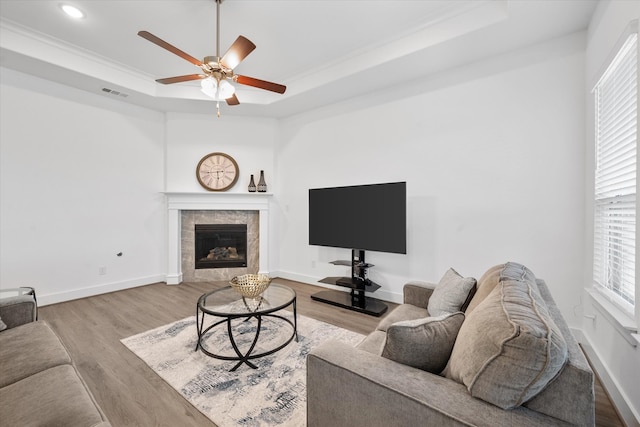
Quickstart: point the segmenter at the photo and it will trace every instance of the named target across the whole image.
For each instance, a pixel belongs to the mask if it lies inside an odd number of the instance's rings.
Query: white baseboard
[[[269,272],[271,277],[279,277],[285,279],[318,286],[323,287],[334,289],[338,289],[338,287],[333,286],[326,284],[317,282],[319,279],[315,277],[303,275],[296,273],[285,271],[279,270]]]
[[[180,284],[183,280],[183,274],[181,273],[176,275],[171,275],[167,274],[164,281],[169,285],[176,285]]]
[[[126,280],[125,281],[103,284],[85,288],[80,288],[62,292],[46,294],[37,294],[38,306],[43,306],[102,294],[121,290],[165,281],[166,275],[155,275]]]
[[[610,374],[606,365],[599,356],[597,351],[593,346],[586,335],[580,330],[572,329],[576,338],[582,345],[582,347],[608,394],[626,426],[631,427],[640,427],[640,414],[635,414],[625,395],[620,391],[621,389],[614,378]],[[575,332],[578,331],[579,335]]]

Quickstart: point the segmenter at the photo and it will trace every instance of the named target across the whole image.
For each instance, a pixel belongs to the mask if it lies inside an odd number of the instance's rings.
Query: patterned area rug
[[[298,315],[298,343],[294,340],[281,350],[271,355],[251,360],[259,369],[253,369],[243,363],[235,372],[228,372],[238,362],[221,360],[209,357],[200,351],[194,351],[197,339],[196,325],[194,316],[121,340],[124,345],[139,357],[195,407],[220,427],[243,426],[306,426],[306,356],[312,349],[328,339],[337,339],[354,345],[360,342],[365,336],[319,321]],[[261,334],[253,354],[274,348],[291,337],[292,329],[286,322],[263,318]],[[205,336],[205,347],[210,351],[223,355],[235,355],[224,325],[220,325]],[[249,346],[255,334],[257,322],[254,318],[247,322],[239,320],[233,323],[234,336],[241,351]],[[293,313],[281,310],[278,314],[292,319]],[[207,317],[205,327],[214,317]]]

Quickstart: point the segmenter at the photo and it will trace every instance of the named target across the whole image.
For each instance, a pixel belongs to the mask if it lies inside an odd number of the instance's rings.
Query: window
[[[637,136],[638,62],[637,32],[629,35],[621,48],[594,88],[595,102],[595,161],[594,248],[594,279],[596,286],[616,304],[633,316],[635,304],[635,285],[636,195]]]

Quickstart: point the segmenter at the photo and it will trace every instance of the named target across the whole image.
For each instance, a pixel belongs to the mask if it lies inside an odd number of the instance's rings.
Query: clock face
[[[196,175],[199,182],[204,188],[210,191],[225,191],[232,187],[238,181],[239,169],[235,160],[227,154],[218,152],[209,154],[201,159],[196,169]]]

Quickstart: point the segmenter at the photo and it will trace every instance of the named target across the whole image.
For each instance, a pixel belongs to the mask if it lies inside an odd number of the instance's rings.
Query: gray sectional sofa
[[[26,426],[105,427],[110,425],[73,363],[67,350],[61,341],[46,322],[36,320],[36,304],[32,295],[21,295],[0,300],[0,348],[0,417],[0,425],[13,426]]]
[[[418,281],[404,286],[404,303],[392,311],[364,341],[355,347],[336,341],[327,342],[311,351],[307,360],[307,427],[336,426],[364,427],[389,426],[556,426],[565,425],[594,426],[595,420],[594,377],[586,359],[553,300],[544,281],[537,279],[531,271],[521,264],[508,263],[490,268],[479,280],[461,277],[451,269],[437,285]]]

